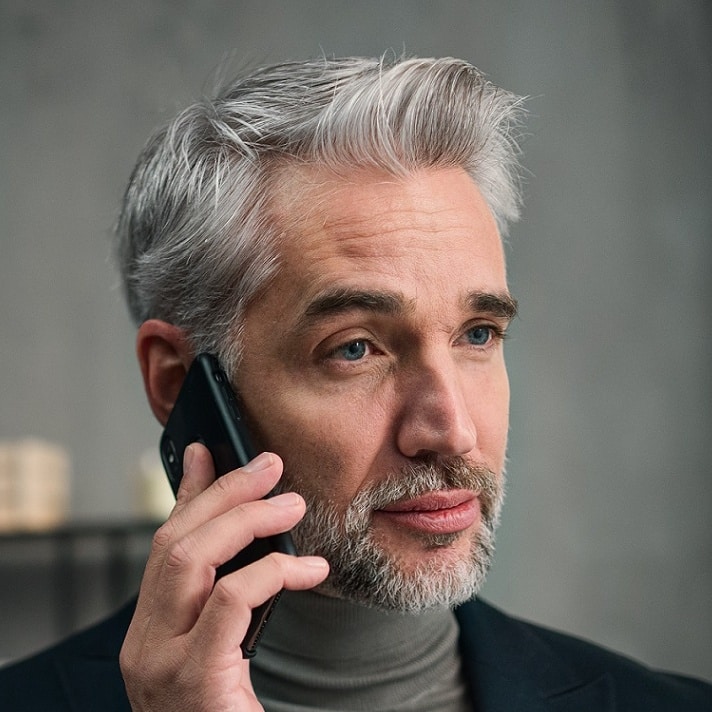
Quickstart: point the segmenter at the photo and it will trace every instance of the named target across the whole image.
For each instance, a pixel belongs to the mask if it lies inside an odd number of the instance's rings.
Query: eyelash
[[[487,342],[487,343],[480,346],[473,344],[471,345],[484,349],[491,347],[498,343],[500,343],[507,338],[507,333],[505,329],[493,324],[476,324],[465,330],[464,335],[479,329],[485,329],[489,331],[490,337]]]
[[[354,339],[339,346],[331,351],[327,356],[327,358],[336,359],[340,353],[344,354],[346,349],[357,344],[362,344],[367,345],[373,348],[372,343],[367,339]],[[354,363],[360,361],[363,357],[351,360],[344,357],[342,360],[348,362],[352,362]]]
[[[489,331],[489,337],[486,343],[481,345],[473,344],[469,344],[474,348],[483,351],[493,348],[497,344],[503,342],[507,336],[506,330],[496,325],[490,324],[478,324],[468,328],[462,333],[465,337],[469,333],[479,329]],[[368,339],[364,338],[362,339],[354,339],[344,343],[331,350],[326,356],[326,360],[337,360],[349,363],[358,363],[369,354],[365,353],[361,357],[354,359],[348,359],[343,357],[345,350],[358,344],[362,344],[373,351],[374,349],[373,343]]]

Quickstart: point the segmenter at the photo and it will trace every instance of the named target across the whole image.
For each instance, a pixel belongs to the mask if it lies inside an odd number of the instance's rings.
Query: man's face
[[[390,608],[417,609],[438,603],[456,603],[470,596],[483,577],[492,545],[491,536],[501,503],[507,429],[509,392],[501,339],[515,308],[507,290],[503,249],[493,218],[473,181],[460,169],[426,170],[404,180],[378,173],[357,172],[348,181],[305,169],[290,177],[276,204],[276,216],[291,226],[283,243],[281,269],[269,289],[247,311],[243,336],[244,356],[236,380],[260,448],[277,452],[285,462],[283,485],[301,493],[308,502],[308,515],[293,533],[301,553],[320,553],[330,560],[333,572],[323,591]]]

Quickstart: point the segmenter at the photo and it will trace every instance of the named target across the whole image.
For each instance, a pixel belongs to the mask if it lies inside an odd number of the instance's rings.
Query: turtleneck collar
[[[457,645],[458,627],[453,612],[446,608],[438,608],[418,614],[385,612],[312,592],[285,592],[268,625],[251,665],[251,677],[258,696],[268,712],[287,712],[312,710],[425,711],[460,711],[469,709],[466,688],[460,672],[460,663]]]

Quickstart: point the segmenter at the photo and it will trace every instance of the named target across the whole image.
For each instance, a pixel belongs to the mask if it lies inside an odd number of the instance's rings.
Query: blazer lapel
[[[477,712],[510,712],[514,710],[525,710],[529,712],[616,712],[613,679],[606,673],[581,674],[546,641],[538,635],[535,627],[508,617],[481,601],[474,601],[461,606],[456,612],[461,627],[460,644],[464,671],[470,683]]]

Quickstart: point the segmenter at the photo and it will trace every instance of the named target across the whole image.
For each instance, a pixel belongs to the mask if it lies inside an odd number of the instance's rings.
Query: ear
[[[152,319],[142,323],[138,330],[136,345],[136,351],[143,378],[145,391],[152,411],[160,423],[164,426],[174,405],[189,366],[195,355],[186,334],[182,329],[163,321]]]

